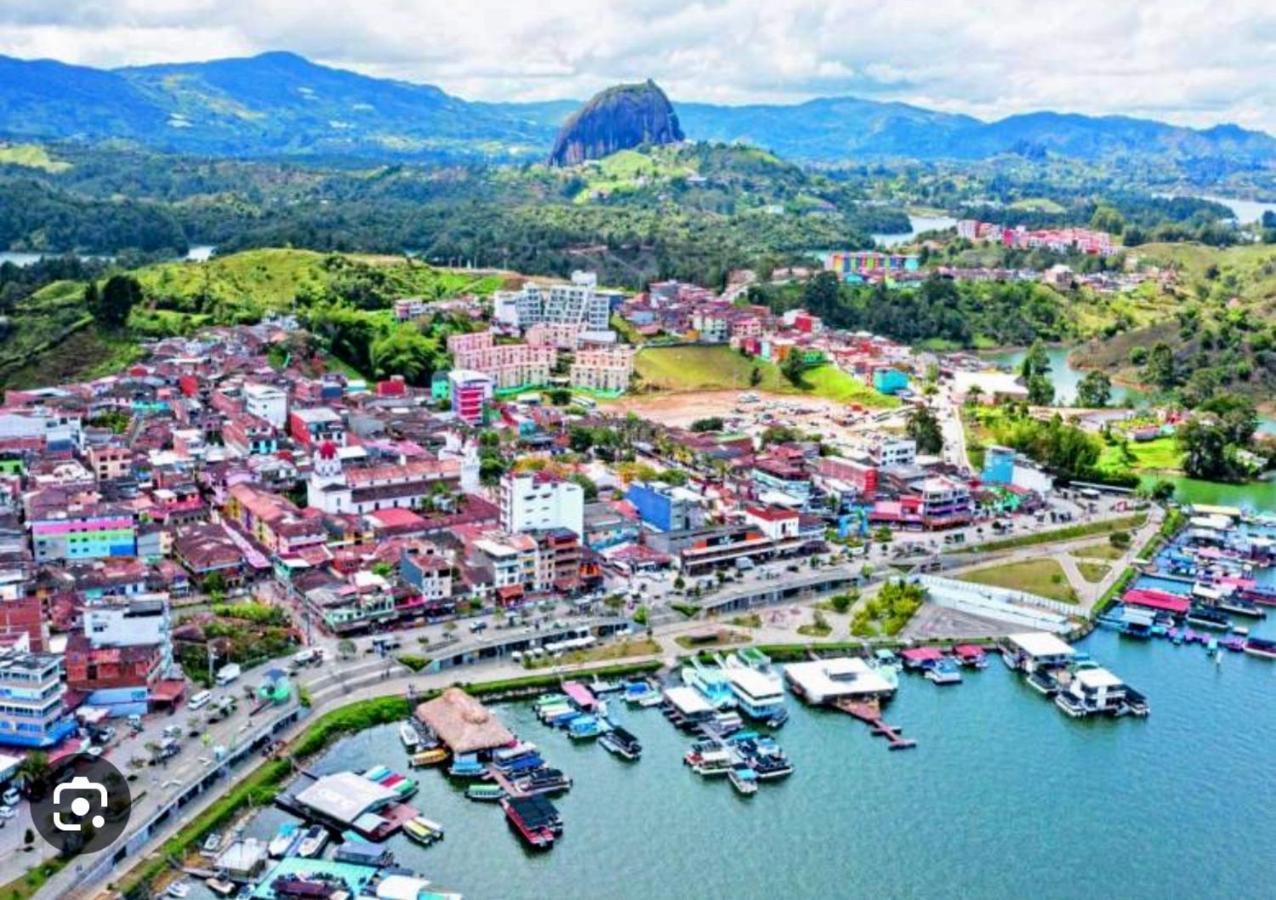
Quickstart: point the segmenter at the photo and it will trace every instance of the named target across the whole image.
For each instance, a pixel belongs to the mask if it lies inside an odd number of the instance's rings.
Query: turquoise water
[[[1264,510],[1276,510],[1276,481],[1259,481],[1242,484],[1223,484],[1182,477],[1171,477],[1149,476],[1146,481],[1168,480],[1176,485],[1175,497],[1179,502],[1234,506]]]
[[[1055,388],[1055,403],[1062,405],[1073,405],[1076,400],[1078,385],[1086,372],[1072,367],[1068,360],[1071,348],[1053,347],[1046,350],[1051,366],[1050,378]],[[1112,406],[1137,406],[1145,397],[1139,390],[1114,384],[1112,388]],[[990,363],[1001,366],[1008,366],[1017,372],[1022,363],[1027,351],[1022,349],[1015,351],[993,354],[986,357]]]
[[[955,688],[942,688],[908,675],[886,718],[918,741],[918,749],[892,754],[848,716],[798,706],[780,736],[798,769],[786,783],[766,784],[751,800],[738,797],[727,782],[701,780],[680,763],[687,741],[656,710],[626,711],[622,719],[645,743],[643,760],[625,765],[595,745],[578,745],[540,725],[525,704],[498,707],[504,721],[575,778],[574,789],[558,801],[566,833],[550,853],[528,854],[508,829],[497,805],[469,803],[438,771],[425,771],[414,805],[447,828],[446,840],[426,850],[397,837],[391,843],[400,861],[470,898],[926,897],[1260,896],[1276,871],[1264,839],[1276,831],[1268,768],[1276,741],[1275,664],[1232,654],[1217,668],[1201,648],[1173,647],[1166,642],[1130,643],[1101,630],[1081,646],[1149,696],[1153,713],[1147,720],[1071,721],[996,661]],[[391,726],[343,740],[317,767],[324,772],[382,762],[402,768],[406,756]],[[282,815],[269,810],[253,828],[267,834]]]
[[[871,235],[874,241],[882,247],[889,248],[902,245],[911,241],[919,234],[925,232],[953,228],[957,223],[957,219],[946,216],[918,216],[909,214],[910,229],[908,232],[891,234],[879,233]]]

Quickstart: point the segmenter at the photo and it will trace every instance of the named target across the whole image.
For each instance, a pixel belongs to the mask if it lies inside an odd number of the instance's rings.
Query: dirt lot
[[[771,424],[789,425],[809,433],[819,433],[839,442],[858,443],[872,419],[867,417],[851,425],[843,424],[849,412],[847,405],[821,398],[759,393],[760,400],[752,403],[740,403],[741,391],[708,391],[667,393],[627,396],[607,405],[608,410],[622,413],[632,412],[639,416],[668,426],[687,427],[696,420],[719,415],[726,420],[728,429],[759,433]],[[774,421],[763,421],[760,416],[770,413]],[[874,430],[890,429],[888,424],[874,426]],[[896,421],[902,424],[901,416],[896,416]]]

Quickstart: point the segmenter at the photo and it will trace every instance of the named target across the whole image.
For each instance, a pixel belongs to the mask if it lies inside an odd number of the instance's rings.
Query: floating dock
[[[880,704],[875,701],[858,701],[846,698],[838,698],[831,702],[832,706],[869,725],[871,735],[886,738],[889,751],[916,748],[916,741],[903,737],[900,728],[886,724],[882,718]]]

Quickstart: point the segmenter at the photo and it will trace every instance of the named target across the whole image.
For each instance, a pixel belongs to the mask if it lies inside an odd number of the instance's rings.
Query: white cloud
[[[0,53],[106,66],[239,55],[273,49],[289,49],[326,63],[378,75],[432,83],[467,98],[496,100],[583,97],[612,82],[654,77],[675,100],[790,102],[839,93],[905,101],[989,117],[1037,109],[1151,116],[1199,126],[1228,121],[1276,131],[1276,7],[1267,0],[1160,0],[980,0],[697,0],[468,0],[463,5],[429,0],[175,0],[5,0],[0,5]]]

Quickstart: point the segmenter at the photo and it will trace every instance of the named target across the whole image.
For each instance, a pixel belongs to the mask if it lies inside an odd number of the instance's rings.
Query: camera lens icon
[[[65,798],[70,797],[69,808],[72,817],[69,821],[63,818],[61,810],[55,810],[53,814],[53,826],[61,831],[83,831],[82,822],[87,819],[93,828],[102,828],[105,824],[105,816],[99,813],[89,818],[90,812],[95,808],[105,810],[108,803],[108,792],[105,786],[95,782],[84,776],[74,776],[70,782],[57,785],[54,790],[53,805],[58,806]],[[88,798],[87,794],[96,796],[96,803]]]
[[[127,827],[131,803],[126,777],[105,759],[82,753],[55,765],[41,782],[29,785],[33,825],[42,837],[64,856],[98,852],[112,845]]]

